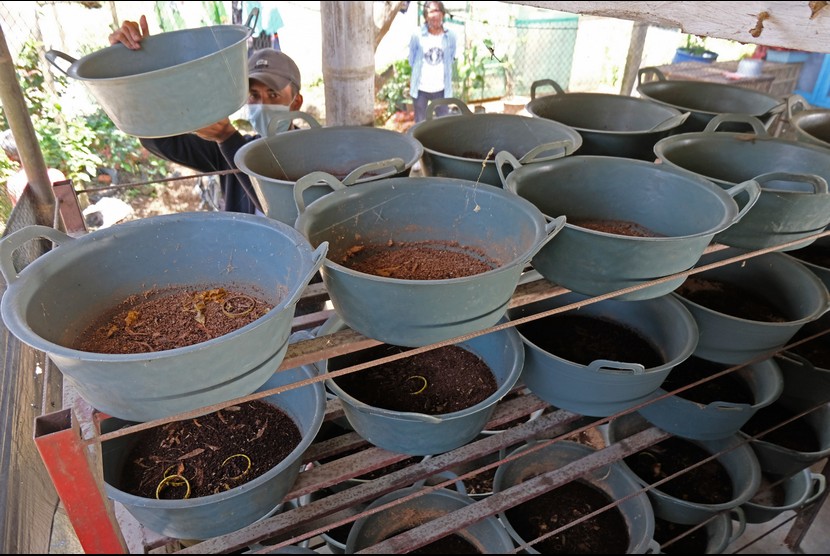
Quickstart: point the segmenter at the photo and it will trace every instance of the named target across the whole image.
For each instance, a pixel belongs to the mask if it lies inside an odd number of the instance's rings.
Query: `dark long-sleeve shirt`
[[[221,144],[200,138],[194,134],[187,134],[169,137],[140,139],[141,144],[152,153],[165,159],[200,172],[210,172],[235,169],[234,155],[243,145],[260,137],[256,135],[243,135],[237,132]],[[223,199],[222,210],[227,211],[254,214],[256,209],[262,210],[249,176],[242,171],[221,176]]]

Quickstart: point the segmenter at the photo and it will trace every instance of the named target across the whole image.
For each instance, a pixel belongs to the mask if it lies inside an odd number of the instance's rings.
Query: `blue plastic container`
[[[677,48],[672,62],[673,64],[687,62],[693,62],[712,63],[716,61],[719,54],[708,50],[700,54],[693,54],[690,50],[683,48]]]

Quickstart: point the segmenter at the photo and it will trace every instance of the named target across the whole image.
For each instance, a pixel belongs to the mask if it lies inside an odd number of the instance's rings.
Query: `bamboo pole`
[[[53,226],[55,199],[45,163],[16,74],[13,60],[7,45],[2,25],[0,25],[0,100],[14,137],[29,184],[33,191],[35,199],[37,224]]]

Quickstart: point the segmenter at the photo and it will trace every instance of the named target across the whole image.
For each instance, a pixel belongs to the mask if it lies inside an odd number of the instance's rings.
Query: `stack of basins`
[[[525,108],[531,115],[569,125],[578,131],[583,141],[578,154],[624,157],[650,161],[654,160],[653,148],[656,142],[676,132],[689,116],[689,112],[643,98],[601,93],[565,93],[561,86],[553,80],[541,80],[531,84],[531,100]],[[537,89],[546,85],[552,87],[556,94],[536,97]]]
[[[790,485],[830,449],[830,383],[825,362],[792,352],[769,358],[830,308],[828,286],[794,256],[830,223],[830,152],[825,146],[770,138],[765,128],[784,107],[774,98],[737,88],[664,80],[655,69],[657,81],[639,84],[640,97],[565,92],[554,82],[535,82],[528,116],[474,113],[458,98],[432,102],[427,117],[407,134],[356,126],[322,127],[309,115],[296,111],[284,117],[304,119],[309,127],[253,141],[238,151],[234,162],[251,178],[268,218],[226,214],[191,214],[127,223],[74,240],[45,227],[16,233],[0,244],[0,265],[9,287],[3,298],[3,319],[19,339],[47,352],[90,404],[114,417],[105,421],[104,432],[311,379],[321,372],[354,431],[374,445],[392,452],[422,456],[450,451],[478,439],[498,402],[520,382],[553,407],[595,418],[637,409],[611,421],[604,431],[609,444],[639,435],[654,425],[673,436],[608,467],[598,465],[581,479],[620,504],[629,539],[618,551],[653,552],[658,527],[699,524],[717,514],[762,504],[755,497],[762,482]],[[266,291],[274,308],[250,326],[198,345],[160,353],[112,356],[66,349],[67,335],[88,323],[107,305],[152,288],[199,284]],[[276,511],[298,475],[302,455],[320,429],[326,405],[323,384],[314,382],[263,399],[285,411],[299,427],[303,439],[283,462],[250,484],[187,501],[139,498],[119,490],[120,471],[137,436],[118,437],[102,446],[107,494],[125,505],[147,528],[172,537],[199,539],[234,531]],[[398,363],[447,348],[457,349],[489,368],[494,386],[479,401],[454,411],[398,409],[382,406],[383,396],[424,397],[436,380],[416,368],[397,383],[368,384],[382,395],[369,404],[349,390],[377,359]],[[337,315],[316,332],[319,337],[349,328],[382,344],[373,351],[339,356],[312,366],[274,373],[286,352],[294,308],[304,288],[319,270]],[[637,471],[671,466],[659,457],[682,448],[707,455],[726,483],[724,499],[699,501],[679,496],[665,485],[635,494],[655,479]],[[586,447],[561,441],[546,447],[532,444],[512,452],[517,462],[498,467],[493,495],[529,488],[548,493],[545,474],[594,454]],[[776,403],[789,414],[803,413],[818,437],[811,449],[778,448],[744,428]],[[530,269],[568,292],[508,309],[521,277]],[[355,523],[347,549],[383,542],[369,528],[397,535],[401,526],[378,513]],[[10,252],[41,236],[60,246],[18,274]],[[486,534],[496,551],[510,550],[498,520],[489,518],[459,536],[474,543]],[[787,510],[814,501],[825,487],[818,478],[807,477],[808,486],[788,487]],[[706,528],[705,552],[721,552],[731,532],[721,520]],[[442,492],[439,506],[453,511],[474,501]],[[757,299],[765,313],[736,313],[730,304]],[[500,515],[517,544],[529,541],[505,511]],[[224,116],[201,114],[177,132],[190,131]],[[791,252],[745,257],[749,250],[783,246]],[[454,105],[460,115],[433,117],[439,105]],[[231,33],[228,48],[243,56],[245,43]],[[535,88],[552,85],[557,94],[535,99]],[[426,178],[407,177],[419,158]],[[442,374],[467,378],[461,367],[449,367]],[[413,495],[422,485],[376,502]],[[242,101],[234,96],[222,114],[236,109]],[[136,129],[134,135],[159,136],[151,130]],[[703,393],[705,384],[722,387],[715,393]],[[89,79],[79,64],[72,76]],[[728,248],[706,253],[715,242]]]
[[[0,268],[9,287],[2,298],[2,315],[7,328],[22,341],[48,354],[80,396],[94,408],[111,416],[101,426],[107,433],[131,424],[165,418],[312,377],[312,368],[303,368],[275,374],[287,351],[295,305],[312,275],[318,271],[328,248],[324,243],[313,250],[298,232],[285,224],[254,215],[203,212],[160,216],[123,223],[74,239],[51,228],[30,225],[2,240]],[[176,538],[199,539],[235,531],[277,510],[299,472],[301,456],[320,427],[326,406],[323,387],[317,383],[265,398],[265,402],[283,411],[297,426],[301,439],[282,461],[253,480],[218,493],[185,499],[183,489],[177,498],[136,496],[122,490],[124,466],[132,461],[129,453],[144,437],[140,434],[123,435],[102,444],[104,477],[107,496],[121,502],[147,529]],[[143,316],[140,308],[111,325],[110,334],[129,333],[140,349],[125,353],[86,351],[77,346],[78,337],[103,316],[131,300],[154,299],[166,291],[238,292],[237,300],[262,298],[271,309],[245,326],[208,340],[179,347],[155,349],[151,344],[153,335],[173,337],[178,331],[162,327],[136,328]],[[30,240],[47,238],[59,246],[17,273],[11,254]],[[208,313],[195,302],[187,306],[175,305],[168,310],[195,319]],[[155,465],[160,490],[166,484],[170,461]],[[245,308],[222,307],[231,314],[244,314]]]
[[[298,196],[321,176],[335,191],[306,205],[300,202],[297,229],[315,245],[326,243],[331,247],[321,273],[337,315],[322,327],[320,334],[335,332],[347,326],[368,337],[385,343],[381,350],[407,363],[403,348],[418,348],[479,331],[495,325],[503,318],[522,271],[535,253],[562,229],[562,220],[547,223],[543,215],[530,203],[494,186],[447,178],[394,178],[344,187],[330,176],[315,174],[301,179],[295,186]],[[348,392],[340,372],[327,380],[330,389],[342,400],[348,421],[355,430],[376,445],[397,452],[426,455],[444,452],[467,443],[481,433],[496,402],[510,391],[520,375],[525,353],[514,329],[504,328],[454,345],[488,364],[494,383],[493,389],[473,405],[447,413],[437,403],[434,411],[400,410],[363,401]],[[397,393],[410,400],[427,399],[439,377],[427,378],[424,372],[414,371],[383,387],[388,401]],[[330,374],[367,361],[365,352],[322,362],[323,370]],[[446,370],[463,380],[460,369]],[[472,264],[475,273],[463,272]],[[430,350],[418,355],[428,357]]]
[[[634,160],[633,150],[612,151],[603,156],[575,154],[567,147],[551,155],[518,160],[533,147],[501,148],[484,133],[496,125],[459,107],[462,115],[431,119],[412,133],[424,146],[425,173],[453,177],[397,178],[345,188],[330,176],[316,174],[297,181],[294,194],[300,214],[295,225],[313,244],[327,240],[331,246],[322,274],[340,321],[327,323],[321,334],[348,327],[391,346],[422,347],[496,325],[503,315],[514,323],[524,349],[521,379],[531,392],[556,407],[586,416],[608,416],[636,407],[644,419],[700,448],[728,449],[732,496],[690,514],[696,524],[717,512],[736,509],[755,495],[762,478],[753,449],[738,447],[738,430],[759,410],[775,402],[784,388],[776,361],[756,355],[780,348],[800,326],[817,318],[827,309],[826,289],[796,269],[763,270],[759,282],[782,289],[786,326],[773,325],[775,338],[748,348],[735,359],[708,347],[712,337],[731,346],[740,345],[741,324],[712,332],[710,322],[677,289],[690,286],[688,270],[740,256],[730,248],[705,254],[708,249],[743,223],[753,249],[814,235],[823,215],[791,214],[796,236],[755,224],[777,211],[777,207],[750,220],[754,211],[766,211],[764,191],[814,195],[812,202],[823,203],[822,179],[789,169],[766,176],[763,168],[726,184],[669,163],[653,164],[658,145],[683,136],[674,135],[685,118],[678,109],[655,115],[648,128],[612,137],[645,140]],[[460,428],[459,421],[373,407],[350,395],[338,382],[342,372],[367,361],[351,355],[322,363],[329,387],[344,404],[350,424],[373,444],[402,453],[436,454],[476,439],[481,426]],[[503,262],[483,273],[461,278],[416,280],[364,273],[348,266],[354,255],[384,244],[395,250],[430,241],[435,248],[436,238],[448,238],[455,251],[503,261],[505,251],[522,254],[506,263],[511,277],[498,280],[500,294],[490,289]],[[496,175],[507,197],[499,197],[504,208],[525,200],[550,222],[546,232],[519,246],[501,244],[521,236],[512,228],[516,215],[493,214],[489,180]],[[528,262],[542,277],[570,292],[507,310],[507,302]],[[444,132],[454,128],[454,148],[488,151],[464,166],[462,153],[433,153],[428,133],[440,123]],[[684,393],[701,393],[694,383],[731,383],[743,385],[742,398],[721,392],[704,402]],[[706,528],[710,548],[725,546],[732,533],[728,520],[717,520]],[[772,254],[761,263],[724,264],[725,269],[775,268],[787,264]],[[303,197],[308,186],[326,183],[334,192],[307,205]],[[621,99],[587,98],[559,94],[561,102],[617,102]],[[668,510],[657,512],[675,526],[691,524]],[[450,435],[439,440],[431,429],[456,423]],[[719,269],[690,274],[713,280]],[[473,408],[460,415],[486,422]],[[502,140],[513,136],[509,124],[498,132]],[[482,144],[461,145],[472,138]],[[490,333],[476,340],[487,344]]]
[[[690,112],[690,116],[676,132],[681,133],[702,131],[715,116],[723,114],[741,114],[755,117],[760,120],[765,127],[770,127],[785,110],[785,102],[768,94],[733,85],[691,80],[669,80],[657,67],[645,67],[638,70],[638,83],[637,90],[641,97],[686,112]],[[745,125],[726,125],[729,130],[743,129]]]
[[[657,517],[667,521],[662,533],[709,519],[715,512],[739,508],[757,493],[762,478],[755,445],[741,449],[742,427],[757,413],[775,404],[785,391],[781,369],[773,356],[805,325],[817,320],[830,307],[827,289],[804,265],[779,252],[743,258],[750,250],[783,245],[782,249],[805,249],[830,221],[825,171],[830,150],[769,137],[760,122],[745,114],[715,114],[705,132],[668,135],[653,145],[658,164],[604,156],[574,156],[525,167],[507,152],[496,155],[497,168],[509,168],[503,187],[534,203],[547,217],[567,217],[565,229],[535,255],[532,267],[545,278],[571,292],[509,310],[525,343],[526,359],[522,379],[532,392],[555,406],[585,415],[606,416],[635,407],[639,413],[611,420],[609,441],[618,441],[652,424],[711,453],[729,451],[738,461],[726,466],[732,494],[719,502],[699,501],[706,509],[674,508],[656,488],[651,494]],[[729,306],[757,297],[775,310],[775,320],[744,314],[737,316]],[[664,299],[678,303],[692,326],[684,331],[668,307],[659,309],[661,317],[647,316],[646,305]],[[711,523],[702,535],[709,538],[698,550],[724,550],[731,532],[714,532]],[[757,141],[735,132],[714,132],[726,122],[751,128]],[[801,476],[801,500],[787,502],[802,505],[824,487],[811,488]],[[770,103],[761,112],[770,120],[777,105]],[[655,352],[635,351],[641,340]],[[822,453],[821,439],[809,461]],[[722,295],[721,304],[711,308],[715,295]],[[576,127],[573,117],[559,119]],[[554,99],[536,106],[556,106]],[[742,522],[743,509],[732,513]],[[715,243],[727,248],[708,250]]]

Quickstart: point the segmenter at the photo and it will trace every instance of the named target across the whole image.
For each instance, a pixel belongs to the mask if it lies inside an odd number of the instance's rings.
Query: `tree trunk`
[[[322,46],[322,67],[325,89],[327,126],[344,125],[374,125],[374,44],[373,1],[355,1],[351,2],[321,2]]]

